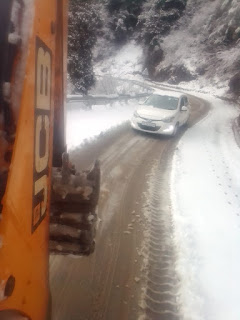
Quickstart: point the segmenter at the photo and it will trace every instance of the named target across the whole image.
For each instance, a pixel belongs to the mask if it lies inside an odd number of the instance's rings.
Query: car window
[[[153,94],[155,95],[151,95],[144,103],[144,105],[149,105],[160,109],[171,110],[176,110],[178,105],[179,98],[170,96],[165,96],[159,95]]]
[[[189,98],[185,97],[184,96],[185,106],[188,106],[188,99]]]

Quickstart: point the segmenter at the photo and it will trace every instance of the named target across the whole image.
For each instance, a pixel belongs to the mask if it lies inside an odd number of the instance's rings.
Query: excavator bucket
[[[94,239],[97,219],[96,208],[99,196],[100,184],[100,170],[99,161],[96,161],[92,170],[88,171],[76,172],[75,168],[70,164],[68,154],[64,152],[62,159],[62,168],[53,168],[52,177],[52,195],[50,221],[50,253],[59,254],[88,255],[94,251],[95,243]]]

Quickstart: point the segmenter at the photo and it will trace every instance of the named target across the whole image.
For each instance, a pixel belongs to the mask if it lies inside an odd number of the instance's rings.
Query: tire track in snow
[[[163,161],[156,160],[150,177],[148,181],[148,191],[146,195],[147,203],[144,210],[144,214],[147,222],[147,229],[145,232],[146,241],[144,249],[147,261],[145,267],[147,271],[145,278],[145,286],[142,298],[141,305],[146,314],[139,319],[166,320],[179,320],[177,299],[178,281],[174,267],[175,263],[174,247],[172,241],[171,218],[171,208],[166,204],[165,192],[160,192],[163,188],[168,189],[165,185],[165,175],[163,174],[165,167]],[[166,151],[164,147],[162,154]],[[163,155],[160,159],[164,159]],[[169,148],[170,145],[165,146]]]

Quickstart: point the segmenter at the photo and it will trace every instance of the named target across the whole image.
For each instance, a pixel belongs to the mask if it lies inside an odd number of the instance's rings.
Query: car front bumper
[[[146,123],[146,121],[142,121],[141,118],[139,118],[133,117],[131,120],[131,124],[132,128],[133,128],[140,131],[156,134],[168,135],[172,135],[174,131],[175,125],[174,123],[166,123],[162,121],[150,121],[148,126]]]

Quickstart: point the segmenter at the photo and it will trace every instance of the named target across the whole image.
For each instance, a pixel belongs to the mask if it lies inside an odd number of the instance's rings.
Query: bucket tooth
[[[99,161],[96,161],[92,170],[88,171],[76,172],[75,168],[69,163],[69,156],[65,153],[62,158],[63,162],[62,168],[53,168],[51,209],[50,220],[50,252],[56,254],[67,254],[84,255],[92,253],[94,251],[95,245],[96,224],[97,220],[96,208],[98,201],[100,189],[100,168]]]
[[[96,214],[92,214],[86,215],[87,214],[69,213],[63,213],[59,215],[55,215],[50,218],[50,222],[54,224],[65,225],[70,226],[81,229],[85,230],[89,230],[91,228],[92,224],[96,223],[97,217],[97,215]]]
[[[63,255],[70,255],[68,254],[77,255],[88,255],[94,252],[95,246],[95,242],[92,242],[91,245],[86,245],[77,243],[69,242],[65,242],[63,241],[61,242],[50,240],[49,245],[50,251],[52,254]]]

